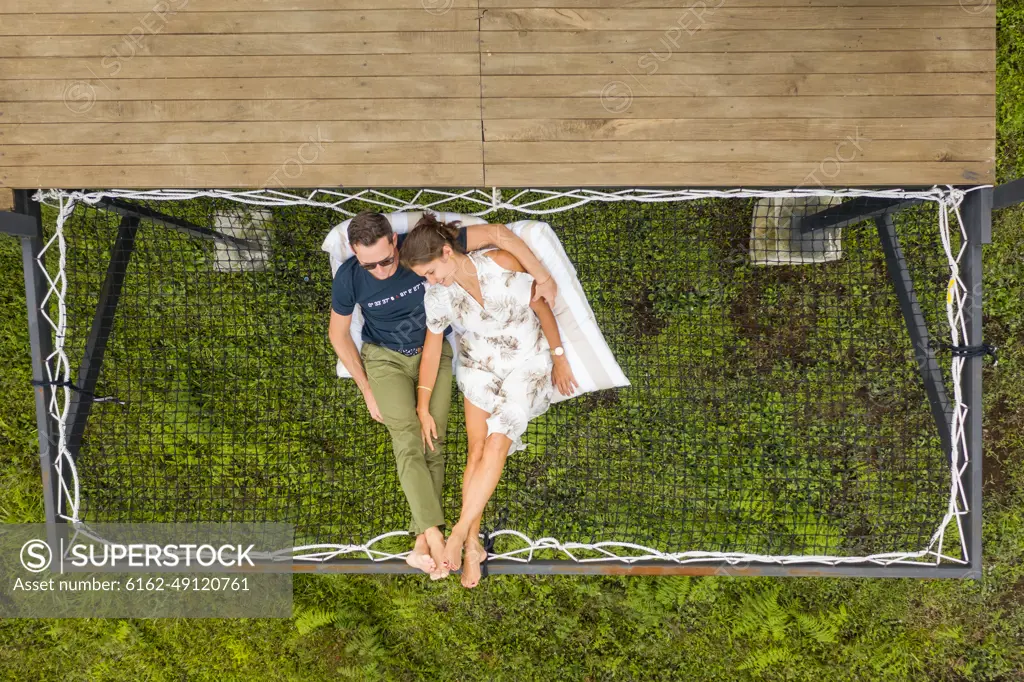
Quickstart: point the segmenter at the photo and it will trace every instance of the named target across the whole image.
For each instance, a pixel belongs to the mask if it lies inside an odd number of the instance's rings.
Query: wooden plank
[[[655,50],[675,53],[696,52],[747,52],[838,51],[842,50],[873,51],[883,50],[898,46],[900,50],[993,50],[995,46],[995,29],[880,29],[867,31],[849,30],[790,32],[766,29],[762,31],[699,31],[672,46],[663,31],[632,31],[534,32],[497,31],[481,32],[480,37],[483,52],[497,52],[640,53]]]
[[[394,10],[261,12],[257,11],[181,13],[151,16],[147,19],[131,13],[7,14],[0,26],[0,35],[48,36],[67,35],[116,35],[135,34],[142,38],[147,35],[196,34],[217,34],[338,33],[404,31],[476,31],[478,24],[478,12],[474,9],[461,9],[438,13],[425,12],[422,8]]]
[[[551,118],[635,118],[650,119],[683,118],[814,118],[938,117],[945,118],[995,116],[995,100],[994,96],[968,95],[954,97],[936,96],[796,97],[632,97],[628,92],[616,92],[614,97],[568,98],[488,98],[483,100],[484,120],[507,118],[534,118],[540,113]]]
[[[766,21],[774,30],[895,29],[992,27],[995,15],[994,3],[976,13],[965,12],[961,6],[932,7],[826,7],[773,8],[767,21],[766,8],[752,7],[741,8],[728,6],[724,5],[713,10],[713,5],[706,4],[667,9],[607,9],[579,8],[483,9],[479,28],[483,31],[530,31],[657,30],[681,32],[688,35],[697,30],[765,30]]]
[[[396,98],[468,98],[480,95],[481,80],[472,76],[447,77],[392,77],[229,79],[124,79],[120,80],[86,79],[75,82],[90,89],[94,100],[149,100],[202,99],[206,100],[257,99],[264,100],[309,98],[332,99]],[[995,73],[982,74],[916,74],[845,75],[667,76],[644,76],[624,81],[638,97],[676,97],[825,96],[990,94],[995,92]],[[482,81],[484,97],[601,97],[618,76],[487,76]],[[0,101],[39,101],[64,100],[68,95],[68,82],[50,80],[8,81],[0,81]]]
[[[503,119],[487,120],[484,125],[486,141],[599,140],[629,140],[670,141],[704,140],[715,141],[827,140],[834,141],[862,137],[874,140],[927,140],[957,138],[967,140],[993,140],[995,136],[995,121],[988,117],[966,118],[886,118],[842,119],[826,118],[788,119],[783,118],[715,119],[704,118],[642,119]],[[0,126],[0,140],[4,139],[4,128]],[[75,126],[64,130],[73,131],[83,126]]]
[[[475,76],[389,76],[385,77],[273,78],[226,79],[222,78],[136,79],[105,80],[100,78],[75,81],[76,85],[89,90],[89,97],[96,101],[111,100],[123,101],[140,100],[233,100],[344,99],[394,98],[399,99],[479,97],[479,78]],[[63,100],[68,97],[69,82],[52,80],[0,81],[0,101],[44,101]]]
[[[480,58],[483,75],[588,75],[621,74],[639,77],[656,74],[793,74],[834,73],[838,74],[991,72],[995,70],[995,52],[986,50],[939,51],[924,50],[901,52],[782,52],[764,53],[752,52],[723,54],[711,53],[674,53],[670,55],[660,51],[635,54],[484,53]]]
[[[788,162],[818,162],[832,157],[861,162],[897,162],[934,161],[953,162],[980,161],[995,162],[995,141],[969,140],[906,140],[894,145],[889,141],[877,141],[861,136],[855,138],[824,141],[738,141],[729,142],[709,141],[594,141],[487,142],[483,150],[486,164],[525,163],[659,163],[742,162],[769,163],[784,160]]]
[[[486,185],[502,187],[595,187],[658,186],[691,187],[706,186],[729,187],[812,187],[825,186],[838,187],[952,184],[986,184],[994,181],[994,165],[984,162],[958,163],[939,163],[931,162],[909,163],[884,162],[832,164],[828,163],[701,163],[687,164],[654,163],[506,164],[488,164],[486,175]]]
[[[354,142],[449,142],[464,140],[481,142],[481,124],[478,120],[383,121],[318,121],[250,122],[98,123],[0,125],[0,145],[110,144],[207,143],[303,143],[318,134],[326,139]]]
[[[125,62],[105,57],[99,60],[74,57],[0,58],[0,79],[34,79],[81,80],[91,78],[113,79],[122,78],[188,78],[203,77],[236,78],[375,76],[428,76],[477,75],[479,71],[479,56],[475,53],[441,54],[396,54],[269,56],[215,56],[157,57],[137,56]]]
[[[164,4],[154,0],[75,0],[73,10],[78,13],[109,13],[114,12],[138,14],[204,13],[229,11],[244,12],[249,11],[258,12],[273,11],[283,13],[299,11],[349,10],[388,10],[409,9],[438,14],[455,9],[474,9],[478,6],[476,0],[202,0],[202,2],[186,0],[164,0]],[[65,14],[69,8],[67,0],[6,0],[0,7],[0,14],[45,13]],[[931,4],[943,4],[944,0],[939,0]]]
[[[365,100],[256,100],[120,102],[76,102],[70,107],[61,102],[21,102],[0,104],[0,115],[7,123],[137,122],[150,121],[307,121],[332,120],[336,121],[433,120],[439,117],[439,103],[434,99],[369,99]],[[480,120],[480,98],[454,99],[443,102],[443,117],[449,120],[465,119]]]
[[[0,211],[12,211],[14,206],[14,197],[13,190],[10,189],[0,188]]]
[[[931,95],[990,94],[995,93],[995,73],[973,73],[969,74],[881,74],[859,75],[840,74],[756,75],[636,75],[632,78],[617,75],[589,76],[483,76],[482,81],[483,97],[602,97],[611,82],[620,79],[629,86],[635,96],[652,97],[700,96],[705,97],[796,96]],[[36,83],[23,81],[24,87],[8,99],[22,99],[24,91],[30,93],[39,91]],[[0,82],[0,99],[6,90]],[[61,88],[52,88],[48,95]]]
[[[292,55],[307,54],[318,55],[375,53],[380,54],[453,53],[478,53],[478,33],[473,31],[450,31],[444,32],[321,33],[311,34],[243,35],[149,35],[141,37],[81,36],[44,36],[40,37],[10,36],[0,37],[0,57],[106,57],[126,62],[137,55],[163,56],[224,55]]]
[[[685,10],[691,7],[701,7],[696,3],[682,5],[678,0],[479,0],[479,7],[484,8],[604,8],[613,9],[621,7],[636,8],[674,8]],[[728,0],[727,7],[740,7],[776,8],[781,7],[889,7],[894,3],[886,0]],[[992,0],[899,0],[899,4],[905,6],[957,6],[964,7],[966,11],[980,11],[989,5]],[[705,4],[708,12],[717,11],[726,6],[726,0],[706,0]],[[101,0],[87,0],[92,3]],[[56,0],[43,0],[51,3]]]
[[[365,164],[372,165],[414,163],[465,164],[480,163],[482,141],[412,142],[377,142],[355,143],[331,139],[320,131],[301,143],[268,143],[188,144],[174,143],[156,144],[62,145],[23,145],[0,147],[0,166],[69,166],[92,165],[96,166],[125,165],[150,166],[230,165],[277,165],[292,161],[297,165]]]
[[[296,169],[284,166],[223,165],[213,166],[90,166],[70,167],[38,166],[0,169],[0,186],[18,187],[197,188],[201,187],[244,188],[275,187],[334,187],[345,186],[368,187],[478,187],[484,184],[481,164],[449,164],[411,163],[384,165],[311,165]]]
[[[142,14],[157,11],[175,12],[270,11],[282,12],[327,10],[424,9],[429,12],[439,13],[453,9],[498,8],[670,8],[685,9],[689,6],[700,7],[696,2],[681,8],[679,0],[479,0],[411,0],[204,0],[200,3],[186,0],[166,0],[167,10],[152,0],[76,0],[73,11],[84,13],[101,13],[120,12]],[[888,7],[892,5],[891,0],[728,0],[728,7]],[[68,11],[67,0],[6,0],[0,7],[0,14],[33,13],[64,13]],[[898,0],[901,6],[962,6],[968,12],[978,12],[989,6],[993,0]],[[725,5],[724,0],[705,0],[709,12]]]

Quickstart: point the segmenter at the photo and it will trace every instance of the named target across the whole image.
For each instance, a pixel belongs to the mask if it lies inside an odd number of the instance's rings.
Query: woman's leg
[[[463,499],[467,496],[471,480],[475,475],[482,458],[487,431],[486,419],[491,415],[482,409],[477,407],[466,398],[465,405],[466,425],[469,449],[462,489]],[[461,582],[464,587],[471,588],[476,586],[480,579],[480,565],[485,557],[484,549],[479,538],[482,515],[477,517],[470,523],[464,543],[465,555],[465,562],[462,568],[462,577]]]
[[[490,414],[484,410],[474,405],[466,398],[464,405],[468,445],[468,457],[462,485],[463,499],[465,497],[469,483],[475,475],[482,459],[487,432],[487,425],[486,421]],[[482,515],[476,518],[470,528],[469,539],[479,538],[479,529]]]
[[[446,545],[444,562],[450,570],[458,570],[461,565],[461,547],[467,540],[471,526],[479,527],[479,520],[500,479],[508,452],[513,442],[508,436],[500,433],[491,433],[485,440],[482,456],[471,477],[465,482],[460,520],[453,528]]]
[[[445,549],[444,564],[451,569],[458,569],[461,564],[461,552],[457,545],[466,542],[473,525],[478,529],[479,520],[500,479],[510,448],[526,430],[528,422],[548,409],[551,395],[550,356],[542,355],[531,357],[505,377],[500,386],[500,395],[495,397],[491,414],[486,420],[490,434],[486,437],[481,460],[472,473],[464,478],[462,507],[459,521],[452,529]]]

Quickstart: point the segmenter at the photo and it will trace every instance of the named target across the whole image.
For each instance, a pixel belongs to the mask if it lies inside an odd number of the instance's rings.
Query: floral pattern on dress
[[[530,420],[547,411],[554,391],[551,379],[552,359],[536,313],[531,308],[533,277],[528,274],[504,269],[482,251],[468,253],[477,270],[483,306],[457,282],[449,286],[434,285],[427,289],[424,300],[428,329],[438,334],[455,322],[465,330],[459,344],[456,377],[459,388],[471,403],[489,413],[487,433],[503,433],[513,441],[513,450],[525,449],[521,439]]]

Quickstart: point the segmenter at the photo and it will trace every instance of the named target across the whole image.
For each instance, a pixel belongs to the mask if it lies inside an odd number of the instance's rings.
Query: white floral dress
[[[424,300],[428,330],[440,334],[451,323],[466,329],[460,340],[456,369],[457,384],[464,395],[472,404],[489,413],[487,435],[502,433],[513,441],[512,450],[526,449],[521,439],[529,421],[547,411],[553,394],[551,354],[537,316],[530,306],[534,279],[530,274],[506,270],[480,250],[467,254],[476,267],[484,307],[456,282],[449,286],[437,285],[428,287]]]

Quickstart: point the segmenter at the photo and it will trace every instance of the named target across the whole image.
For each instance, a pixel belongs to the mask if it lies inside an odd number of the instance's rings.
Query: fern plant
[[[844,604],[840,606],[837,612],[822,616],[804,613],[795,608],[790,609],[790,613],[799,630],[804,634],[820,644],[833,644],[837,642],[839,631],[846,622],[848,617]]]
[[[332,611],[327,609],[316,607],[304,609],[300,609],[295,617],[295,626],[297,630],[301,635],[305,635],[319,628],[332,623],[336,621],[337,615]]]
[[[785,664],[789,664],[797,662],[800,656],[784,645],[769,647],[752,652],[737,668],[741,670],[747,670],[756,676],[762,675],[768,668]]]
[[[785,638],[787,629],[790,624],[790,614],[778,602],[779,587],[774,587],[766,591],[746,595],[734,621],[732,630],[734,635],[740,636],[749,635],[759,640],[771,639],[779,642]]]

